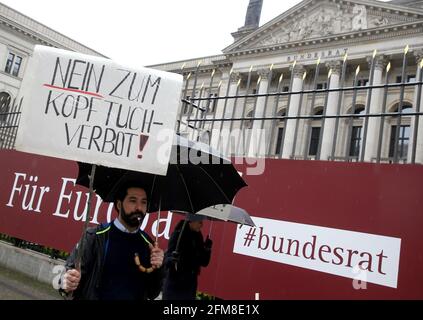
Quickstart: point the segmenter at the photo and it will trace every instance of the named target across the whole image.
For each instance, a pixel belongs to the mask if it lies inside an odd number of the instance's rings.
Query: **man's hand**
[[[163,263],[164,255],[164,251],[158,247],[158,243],[156,242],[154,245],[154,246],[150,244],[150,249],[151,253],[150,256],[150,260],[151,266],[155,269],[157,269],[161,267]]]
[[[64,274],[63,279],[61,286],[64,291],[68,293],[76,290],[79,284],[81,279],[81,275],[79,271],[75,269],[71,269],[73,270],[69,270]]]

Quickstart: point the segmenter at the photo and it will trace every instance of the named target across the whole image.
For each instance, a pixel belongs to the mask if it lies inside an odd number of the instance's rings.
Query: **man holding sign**
[[[76,269],[79,244],[74,250],[66,264],[68,270],[62,278],[60,291],[66,298],[71,296],[75,299],[90,300],[143,300],[156,298],[160,292],[163,274],[161,266],[163,262],[163,250],[157,247],[157,242],[153,245],[150,237],[139,229],[146,212],[147,206],[147,195],[141,184],[128,184],[123,186],[115,196],[115,207],[119,213],[118,218],[110,224],[87,230],[85,234],[85,244],[81,253],[82,263],[79,270]]]
[[[22,110],[15,148],[20,151],[92,164],[92,173],[90,177],[90,196],[94,192],[92,185],[95,178],[95,169],[97,165],[143,172],[155,175],[166,175],[168,167],[182,86],[182,75],[144,68],[134,69],[120,65],[110,60],[42,46],[36,46],[23,79],[20,95]],[[115,206],[120,215],[113,223],[86,230],[89,220],[89,208],[82,239],[67,263],[68,270],[61,281],[62,294],[80,299],[154,299],[161,290],[163,251],[154,244],[149,236],[139,230],[147,208],[146,190],[141,184],[122,187],[115,200]]]

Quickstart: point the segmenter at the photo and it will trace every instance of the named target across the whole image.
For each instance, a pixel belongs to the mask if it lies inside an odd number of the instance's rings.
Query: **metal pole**
[[[198,100],[197,106],[196,108],[195,117],[194,128],[192,136],[192,140],[196,140],[195,135],[196,137],[196,132],[198,135],[197,121],[199,113],[199,112],[201,109],[201,103],[204,101],[202,100]],[[201,86],[200,90],[199,97],[202,98],[204,87],[204,82]],[[201,123],[200,124],[201,126]]]
[[[177,133],[180,134],[181,125],[182,121],[182,118],[184,113],[185,107],[187,103],[183,103],[181,107],[181,111],[180,112],[178,126]],[[186,95],[188,90],[189,81],[191,77],[191,73],[189,73],[185,81],[185,88],[183,94],[183,98],[186,99]],[[188,121],[187,124],[188,126]]]
[[[215,106],[214,110],[211,123],[210,136],[210,143],[208,144],[212,145],[212,141],[214,126],[216,118],[217,110],[218,101],[220,100],[216,99],[213,101],[217,101],[216,104],[216,108]],[[220,81],[217,88],[218,96],[219,99],[220,97],[220,90],[222,85],[222,81]]]
[[[238,97],[241,81],[241,79],[240,78],[237,84],[237,87],[235,97],[236,95],[233,106],[231,120],[232,118],[233,119],[235,118],[236,104],[237,106]],[[232,136],[233,125],[234,121],[232,120],[231,121],[230,123],[229,136],[226,153],[227,155],[231,155],[229,153],[229,148],[231,144],[231,140],[230,140]],[[235,148],[234,153],[236,153],[236,145]]]
[[[351,114],[354,115],[355,113],[356,107],[356,103],[358,90],[356,89],[358,81],[358,75],[360,71],[360,66],[358,66],[354,77],[354,88],[352,106]],[[354,117],[349,120],[348,125],[347,145],[346,155],[346,159],[349,160],[350,156],[351,141],[352,131],[353,127]]]
[[[240,147],[241,142],[241,138],[242,136],[243,151],[245,150],[245,146],[244,139],[245,141],[244,124],[244,120],[242,120],[240,126],[240,131],[238,139],[238,144],[236,148],[237,152],[238,152]],[[246,95],[247,95],[250,89],[251,83],[252,74],[253,66],[251,66],[248,75],[246,89]],[[247,96],[246,96],[244,100],[244,102],[242,114],[242,118],[245,118],[246,114],[246,109],[248,98]]]
[[[337,140],[337,135],[339,128],[339,118],[336,118],[335,125],[334,135],[334,139],[332,147],[332,153],[331,155],[332,161],[335,157],[336,148]],[[348,55],[346,54],[344,57],[342,71],[341,76],[340,89],[343,89],[344,87],[346,74],[347,62]],[[344,96],[344,91],[341,91],[338,98],[337,116],[341,115],[341,108]]]
[[[298,131],[299,125],[300,120],[297,119],[294,132],[294,139],[291,154],[292,159],[295,155],[297,140]],[[299,117],[300,116],[302,112],[303,96],[303,91],[300,95],[300,99],[298,112],[297,116]],[[305,85],[304,82],[306,78],[307,72],[304,72],[302,85],[301,90],[302,92],[303,90]]]
[[[273,142],[275,134],[276,126],[276,119],[272,119],[271,131],[271,135],[269,144],[268,153],[268,157],[270,157],[272,153],[271,150],[272,150]],[[274,106],[273,117],[276,117],[277,115],[277,111],[279,103],[280,97],[280,95],[278,95],[277,94],[276,99]],[[283,78],[283,73],[282,73],[279,79],[278,87],[277,92],[281,93],[281,89]]]
[[[0,102],[0,104],[4,105],[4,112],[0,115],[5,117],[4,118],[4,123],[0,128],[0,138],[4,138],[1,142],[0,148],[4,148],[7,149],[9,131],[13,131],[11,129],[11,125],[9,124],[9,120],[11,116],[13,113],[13,102],[12,104],[12,108],[10,108],[10,104],[11,98],[10,96],[6,99],[2,98]]]
[[[406,82],[406,73],[407,59],[407,55],[409,50],[409,46],[407,45],[404,51],[403,59],[402,74],[402,79],[401,83],[402,85],[400,89],[400,100],[398,108],[398,112],[397,125],[395,134],[394,147],[394,163],[398,163],[399,161],[399,156],[398,151],[401,126],[402,114],[403,105],[404,101],[405,88],[404,85]]]
[[[416,162],[417,140],[418,134],[418,130],[420,118],[420,116],[416,116],[416,118],[414,126],[414,133],[413,137],[414,137],[412,153],[411,162],[413,164],[417,163]],[[422,85],[420,84],[419,83],[417,93],[416,112],[418,113],[420,112],[421,104]],[[420,69],[419,82],[423,82],[423,58],[420,63]]]
[[[294,70],[297,63],[296,60],[295,60],[292,66],[290,83],[289,88],[290,91],[288,97],[287,107],[286,112],[286,116],[289,116],[290,105],[293,88],[294,74]],[[282,158],[285,141],[286,135],[286,129],[288,120],[285,120],[285,128],[282,135],[280,152],[279,153],[279,158]]]
[[[211,104],[213,106],[217,100],[212,99],[210,100],[206,100],[208,101],[206,105],[206,110],[203,114],[203,117],[201,118],[205,119],[207,118],[207,114],[210,113],[210,108]],[[209,98],[213,98],[213,94],[212,90],[214,78],[216,70],[214,69],[211,74],[211,75],[208,92],[209,94]],[[205,123],[205,121],[201,123],[200,128],[203,129],[205,128],[206,121]]]
[[[192,92],[190,99],[190,105],[187,119],[187,123],[189,123],[191,116],[193,112],[193,107],[195,100],[198,79],[199,69],[201,65],[201,60],[199,63],[198,61],[197,67],[195,72],[195,76],[194,81]],[[195,127],[193,131],[194,133],[195,131]]]
[[[11,119],[9,135],[10,135],[9,140],[6,146],[7,149],[13,149],[15,145],[16,136],[20,118],[21,110],[22,108],[23,98],[21,98],[19,104],[16,103],[16,99],[15,97],[12,109]]]
[[[368,92],[367,103],[365,110],[366,115],[368,115],[370,111],[372,96],[372,87],[374,83],[375,61],[376,56],[377,54],[377,50],[374,50],[374,51],[371,62],[370,78],[369,83],[370,87]],[[361,149],[360,161],[364,163],[365,152],[367,139],[367,135],[369,120],[369,118],[365,118],[364,123],[363,139]]]
[[[326,90],[326,94],[323,112],[322,124],[321,127],[319,138],[318,148],[316,156],[316,160],[320,160],[323,138],[325,127],[327,113],[327,109],[328,103],[329,94],[328,90]],[[329,89],[331,84],[332,74],[332,70],[330,70],[328,74],[328,82],[327,89]]]
[[[273,63],[272,66],[270,68],[270,72],[268,76],[268,83],[267,94],[269,94],[270,93],[273,75]],[[259,132],[259,137],[258,141],[260,145],[262,137],[262,133],[264,130],[265,120],[262,120],[260,130],[261,128],[260,134]],[[263,116],[265,116],[266,115],[269,97],[270,96],[266,95],[264,108],[263,109]],[[257,155],[258,157],[258,154]]]
[[[258,96],[255,96],[255,100],[254,105],[252,112],[252,120],[249,121],[253,121],[251,123],[251,135],[249,135],[248,143],[244,145],[244,156],[248,157],[249,155],[248,149],[246,147],[248,146],[249,149],[251,143],[252,143],[253,132],[252,131],[254,127],[255,115],[255,111],[257,106],[258,100]],[[259,76],[257,83],[256,89],[256,93],[258,93],[260,89],[261,81],[261,76]],[[244,144],[245,139],[245,134],[244,137],[243,142]]]
[[[158,242],[159,226],[160,221],[161,217],[161,197],[160,195],[159,202],[159,206],[157,222],[156,230],[155,241],[155,246]]]
[[[385,120],[385,116],[383,115],[381,118],[378,147],[376,163],[380,163],[381,159],[382,148],[383,138],[384,124]],[[382,107],[382,114],[386,113],[387,101],[388,92],[389,88],[385,87],[384,91],[384,95]],[[389,73],[391,68],[391,64],[390,62],[387,66],[386,71],[386,75],[385,84],[388,85],[389,81]]]
[[[222,114],[222,118],[225,119],[225,115],[228,101],[228,98],[230,90],[231,82],[233,71],[233,69],[231,69],[229,76],[225,99],[223,112]],[[223,129],[223,125],[224,121],[223,120],[220,124],[219,135],[216,149],[219,149],[220,145],[221,135],[221,133]]]
[[[89,177],[89,195],[88,199],[87,210],[84,223],[82,235],[78,251],[77,257],[75,261],[76,269],[80,271],[81,271],[82,260],[86,237],[85,238],[86,231],[88,228],[89,222],[91,218],[90,215],[91,208],[92,204],[92,201],[94,194],[93,184],[94,185],[95,174],[97,166],[94,164],[92,164],[91,173]]]
[[[320,70],[320,59],[321,61],[320,57],[317,61],[317,62],[313,84],[313,90],[311,106],[311,112],[313,112],[316,97],[317,83]],[[305,139],[304,152],[303,154],[305,161],[308,157],[309,145],[310,137],[311,125],[311,121],[307,121],[309,122],[306,126],[306,132]]]

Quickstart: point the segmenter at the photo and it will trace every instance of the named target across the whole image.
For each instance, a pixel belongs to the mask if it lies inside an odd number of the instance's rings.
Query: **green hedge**
[[[0,233],[0,240],[10,243],[19,248],[32,250],[46,255],[53,259],[61,259],[66,260],[69,255],[69,253],[52,248],[43,246],[35,243],[30,242],[20,239],[3,234]]]

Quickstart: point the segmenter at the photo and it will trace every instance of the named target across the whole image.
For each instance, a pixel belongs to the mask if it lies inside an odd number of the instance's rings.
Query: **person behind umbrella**
[[[83,246],[82,259],[80,270],[76,268],[76,259],[79,246],[76,247],[66,262],[67,271],[62,278],[60,291],[62,295],[70,296],[74,299],[91,300],[143,300],[156,298],[160,292],[162,283],[163,273],[161,268],[163,261],[163,250],[158,247],[157,243],[153,245],[150,237],[139,228],[146,214],[147,202],[147,195],[142,185],[132,184],[121,186],[115,195],[114,205],[120,216],[111,223],[88,229],[84,236],[85,242]]]
[[[163,289],[163,300],[195,300],[197,289],[197,279],[200,273],[200,268],[208,266],[211,256],[212,240],[208,238],[204,241],[201,231],[203,224],[204,216],[192,214],[188,214],[186,221],[182,220],[178,223],[170,238],[164,261],[166,272]],[[177,244],[180,237],[179,247]]]

